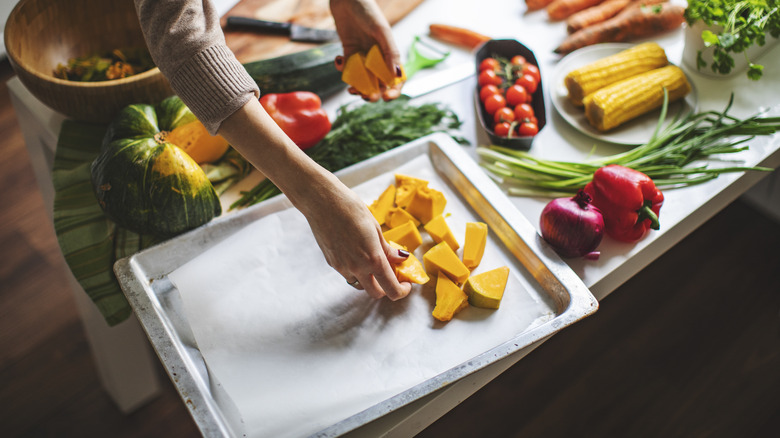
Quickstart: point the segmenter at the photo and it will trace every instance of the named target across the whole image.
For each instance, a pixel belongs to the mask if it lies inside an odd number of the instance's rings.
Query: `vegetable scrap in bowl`
[[[147,50],[142,48],[127,48],[123,49],[115,49],[108,53],[96,54],[90,54],[85,56],[70,58],[65,65],[58,64],[53,73],[56,78],[73,81],[90,82],[106,81],[126,78],[149,70],[155,67],[151,57]]]
[[[493,144],[518,149],[529,150],[534,138],[546,126],[546,113],[541,76],[536,58],[531,50],[516,40],[489,40],[476,51],[476,59],[478,82],[475,92],[475,102],[480,123]]]

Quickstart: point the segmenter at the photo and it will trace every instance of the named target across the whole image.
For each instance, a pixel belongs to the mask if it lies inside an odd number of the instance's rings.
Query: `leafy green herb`
[[[392,101],[363,104],[353,108],[347,105],[341,107],[329,133],[315,146],[305,151],[316,162],[331,172],[336,171],[434,132],[444,132],[450,134],[460,143],[468,143],[463,138],[453,135],[453,131],[459,128],[462,123],[455,113],[439,104],[429,103],[417,106],[410,104],[409,99],[403,96]],[[242,193],[242,197],[231,205],[231,209],[243,207],[258,203],[282,192],[266,178],[250,190]]]
[[[763,76],[763,65],[753,64],[744,52],[753,45],[763,46],[766,42],[766,34],[776,38],[780,35],[780,12],[778,8],[777,0],[690,0],[685,11],[686,20],[690,26],[700,20],[709,26],[714,26],[722,28],[721,32],[716,33],[711,30],[703,30],[702,37],[705,47],[713,47],[712,71],[721,74],[728,74],[734,68],[734,61],[731,55],[743,53],[747,60],[749,66],[747,74],[750,79],[757,80]],[[700,50],[697,56],[697,67],[701,69],[707,66]]]
[[[480,164],[508,186],[508,192],[513,195],[555,197],[570,196],[589,182],[597,169],[609,164],[618,164],[641,171],[652,178],[657,186],[669,189],[699,184],[716,178],[722,173],[748,171],[773,171],[771,168],[738,166],[718,168],[711,168],[701,163],[713,155],[739,152],[748,149],[746,143],[756,136],[770,135],[780,130],[780,117],[767,117],[755,116],[744,119],[738,119],[727,114],[733,102],[733,95],[727,106],[722,112],[709,111],[676,118],[668,127],[661,129],[668,103],[666,99],[655,131],[648,143],[619,154],[581,163],[539,159],[525,152],[494,146],[476,148],[481,160]]]

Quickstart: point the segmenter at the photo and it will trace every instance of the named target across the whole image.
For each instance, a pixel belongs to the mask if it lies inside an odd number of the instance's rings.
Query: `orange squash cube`
[[[393,241],[403,246],[412,252],[422,244],[422,238],[417,228],[411,220],[399,226],[391,229],[384,232],[383,235],[386,241]]]
[[[498,309],[503,296],[508,278],[509,268],[504,266],[469,277],[464,286],[464,291],[468,295],[470,304],[476,307],[492,309]]]
[[[463,250],[463,262],[468,268],[473,270],[475,268],[479,265],[484,254],[488,231],[487,224],[480,222],[468,222],[466,226],[465,238]]]
[[[421,223],[404,209],[397,207],[392,207],[388,213],[386,218],[385,223],[389,228],[394,228],[403,224],[411,220],[417,228]]]
[[[446,275],[439,273],[437,277],[436,291],[436,303],[431,315],[438,320],[444,322],[450,321],[454,315],[468,306],[468,297],[459,286],[454,283]]]
[[[385,189],[385,191],[368,207],[374,217],[380,225],[385,224],[390,209],[393,208],[396,188],[392,184]]]
[[[429,181],[401,174],[395,174],[395,184],[397,188],[395,202],[398,207],[406,208],[413,197],[416,191],[420,187],[427,187]]]
[[[406,208],[408,212],[418,219],[421,223],[426,224],[435,217],[442,214],[446,205],[446,199],[442,192],[428,187],[418,187]]]
[[[385,86],[394,86],[406,80],[406,76],[403,67],[401,67],[402,76],[398,77],[392,72],[385,62],[384,57],[378,45],[373,45],[366,56],[365,63],[365,67],[379,79]]]
[[[435,245],[424,254],[423,261],[427,272],[430,274],[441,272],[445,274],[458,284],[461,284],[468,279],[470,273],[469,269],[465,266],[452,249],[446,242],[442,242]]]
[[[459,249],[460,246],[446,221],[442,215],[438,215],[427,223],[424,228],[436,243],[445,242],[455,251]]]
[[[378,81],[375,75],[366,69],[365,64],[365,55],[358,53],[353,53],[347,60],[342,73],[342,81],[353,87],[360,93],[367,96],[379,93]]]
[[[428,282],[430,278],[425,271],[422,264],[414,255],[410,253],[409,257],[401,263],[393,266],[396,277],[400,282],[405,281],[418,284],[424,284]],[[395,248],[409,250],[398,243],[389,240],[389,245]]]

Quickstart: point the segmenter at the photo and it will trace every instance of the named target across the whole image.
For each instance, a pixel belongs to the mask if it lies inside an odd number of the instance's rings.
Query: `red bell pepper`
[[[317,144],[331,130],[331,123],[326,112],[321,106],[321,100],[317,94],[306,91],[298,91],[286,93],[271,93],[263,95],[260,99],[261,104],[277,124],[293,141],[297,145],[304,150]]]
[[[660,228],[658,215],[664,199],[662,192],[657,188],[651,178],[641,172],[619,165],[608,165],[597,170],[594,174],[592,181],[585,186],[584,191],[591,196],[593,205],[601,210],[605,224],[605,232],[614,239],[625,242],[635,242],[641,239],[651,227],[656,230]]]

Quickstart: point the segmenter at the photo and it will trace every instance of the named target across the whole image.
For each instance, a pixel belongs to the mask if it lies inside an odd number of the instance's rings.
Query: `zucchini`
[[[343,52],[341,43],[330,43],[307,50],[264,60],[250,62],[243,64],[246,70],[259,86],[261,93],[283,93],[297,91],[310,91],[324,98],[345,88],[346,84],[341,79],[341,74],[334,65],[334,59]]]

